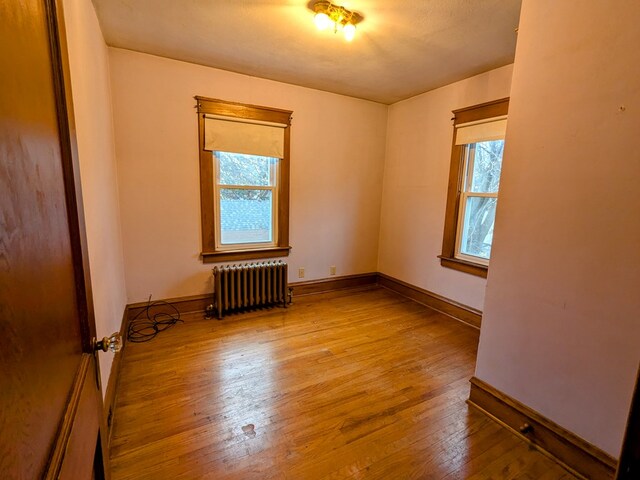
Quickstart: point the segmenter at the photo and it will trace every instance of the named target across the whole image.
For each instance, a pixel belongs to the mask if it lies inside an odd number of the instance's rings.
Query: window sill
[[[441,255],[437,257],[440,258],[441,266],[484,278],[487,278],[488,266],[467,261],[455,258],[447,257]]]
[[[256,249],[238,250],[229,250],[213,252],[201,252],[203,263],[211,263],[238,260],[249,260],[265,258],[281,257],[288,256],[291,249],[290,245],[289,247],[268,247]]]

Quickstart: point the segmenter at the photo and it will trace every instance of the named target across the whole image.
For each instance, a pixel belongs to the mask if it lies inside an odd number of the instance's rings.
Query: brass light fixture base
[[[326,0],[318,0],[309,3],[308,7],[315,13],[314,21],[319,29],[323,30],[331,27],[335,34],[339,29],[343,32],[346,40],[351,41],[355,35],[356,25],[362,21],[364,17],[359,13],[348,9],[342,6],[336,5]]]

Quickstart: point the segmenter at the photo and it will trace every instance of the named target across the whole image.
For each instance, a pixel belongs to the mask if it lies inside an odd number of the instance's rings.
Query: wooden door
[[[0,477],[10,479],[54,478],[75,479],[109,477],[103,459],[107,459],[101,432],[102,406],[97,359],[93,352],[94,323],[81,201],[61,0],[0,0],[0,388]]]

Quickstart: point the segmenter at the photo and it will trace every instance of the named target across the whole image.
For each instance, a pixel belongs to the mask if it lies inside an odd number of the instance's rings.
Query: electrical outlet
[[[304,267],[300,267],[298,270],[298,278],[304,278],[305,274],[305,270]]]
[[[336,275],[336,266],[330,266],[330,275]]]

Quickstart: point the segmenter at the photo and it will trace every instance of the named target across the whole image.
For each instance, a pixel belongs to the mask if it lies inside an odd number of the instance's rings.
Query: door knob
[[[122,347],[122,338],[119,332],[114,332],[111,336],[105,337],[101,340],[97,341],[96,342],[94,338],[94,350],[96,351],[101,350],[105,352],[108,350],[113,351],[111,352],[116,353],[120,351]]]

